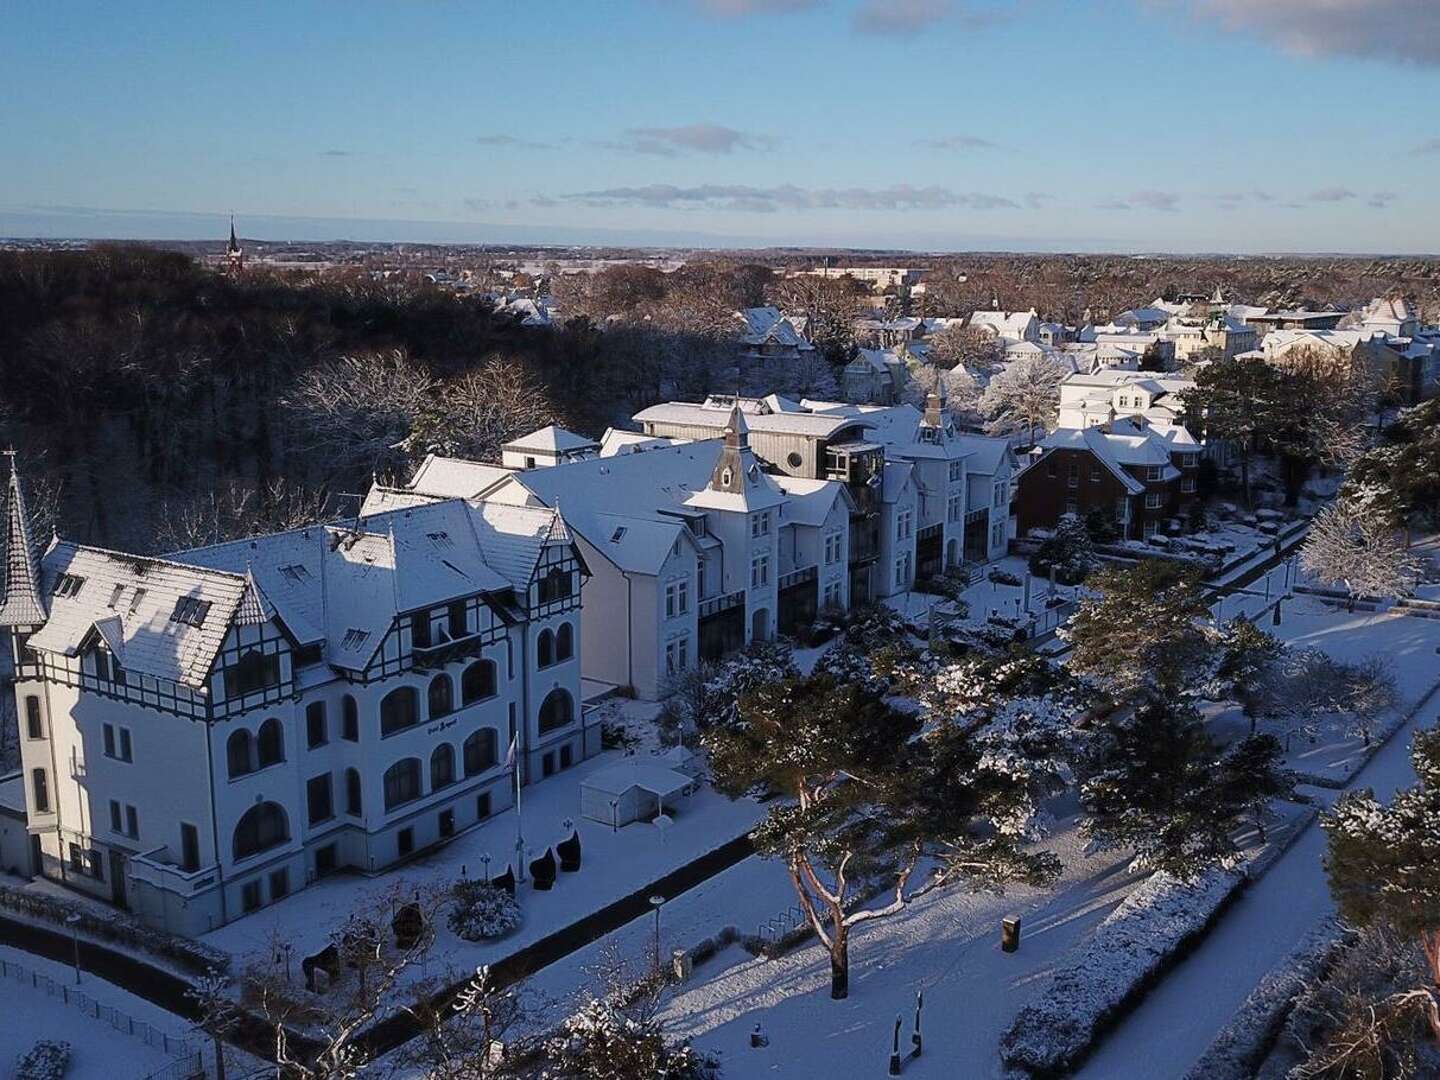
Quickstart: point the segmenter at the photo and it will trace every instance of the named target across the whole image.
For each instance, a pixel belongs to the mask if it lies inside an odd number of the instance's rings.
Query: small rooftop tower
[[[723,432],[723,445],[714,467],[709,485],[711,490],[744,495],[745,470],[748,464],[745,459],[749,456],[748,427],[738,401],[733,407]]]
[[[39,573],[14,450],[4,452],[10,459],[10,476],[5,508],[5,517],[0,566],[0,626],[16,629],[32,629],[44,624],[47,617],[39,586]]]

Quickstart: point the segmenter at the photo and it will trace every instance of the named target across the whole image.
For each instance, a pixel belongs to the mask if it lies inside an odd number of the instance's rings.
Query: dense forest
[[[872,300],[849,278],[785,277],[750,256],[702,256],[669,273],[628,262],[591,274],[550,274],[552,290],[565,319],[559,328],[524,328],[483,299],[428,285],[418,273],[381,277],[359,266],[320,273],[255,269],[233,277],[219,274],[185,254],[136,245],[101,245],[82,251],[0,252],[0,443],[19,450],[38,516],[70,538],[129,550],[162,551],[350,511],[373,474],[400,478],[428,450],[491,458],[504,440],[553,420],[595,436],[656,400],[740,389],[814,394],[851,354],[850,320]],[[994,304],[1076,324],[1088,308],[1096,319],[1158,296],[1224,287],[1232,298],[1261,304],[1356,303],[1375,295],[1408,294],[1432,315],[1440,301],[1440,264],[1425,260],[973,255],[915,260],[931,269],[926,295],[908,302],[912,314],[957,316]],[[810,367],[786,373],[796,385],[743,386],[735,364],[735,310],[764,302],[808,317],[807,332],[819,347]]]

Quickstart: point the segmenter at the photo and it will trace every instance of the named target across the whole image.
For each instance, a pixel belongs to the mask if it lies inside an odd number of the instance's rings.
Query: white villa
[[[531,783],[599,751],[598,731],[586,729],[579,710],[583,625],[578,611],[586,566],[561,515],[547,508],[445,500],[154,559],[54,540],[40,556],[32,543],[19,476],[11,475],[0,640],[14,661],[31,863],[47,878],[132,911],[148,923],[182,934],[201,934],[345,867],[367,874],[393,865],[510,806],[514,779]]]

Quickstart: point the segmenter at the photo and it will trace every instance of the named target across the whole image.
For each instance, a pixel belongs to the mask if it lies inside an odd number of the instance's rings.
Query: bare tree
[[[335,474],[387,471],[403,463],[413,423],[436,393],[436,381],[401,349],[347,355],[305,371],[282,401],[296,420],[297,440],[329,465]]]
[[[994,335],[978,328],[952,323],[926,339],[929,349],[929,356],[936,366],[947,369],[962,367],[974,376],[987,377],[1000,363],[1003,357],[1003,349]]]
[[[979,399],[978,406],[981,413],[989,418],[988,428],[992,434],[1021,433],[1028,440],[1034,440],[1038,431],[1045,431],[1058,416],[1061,384],[1068,372],[1064,366],[1044,356],[1026,356],[1004,366],[989,382]]]
[[[481,460],[497,458],[501,446],[512,439],[553,422],[556,416],[543,386],[515,362],[493,355],[481,366],[437,387],[436,392],[422,399],[412,419],[412,431],[401,444],[415,456],[430,452]]]
[[[1301,563],[1306,571],[1325,583],[1343,585],[1352,598],[1361,595],[1390,596],[1403,595],[1413,589],[1421,571],[1420,561],[1407,549],[1401,536],[1381,515],[1367,510],[1361,499],[1343,498],[1322,509],[1316,516],[1301,549]]]
[[[163,552],[173,552],[302,527],[326,520],[330,506],[330,498],[327,493],[288,481],[281,477],[260,488],[233,480],[229,484],[180,500],[167,500],[161,505],[155,543],[156,549]]]
[[[512,1035],[525,1017],[520,994],[515,988],[503,988],[484,965],[454,998],[426,997],[408,1009],[421,1026],[421,1033],[403,1056],[405,1068],[423,1070],[424,1080],[496,1080],[523,1075],[523,1063],[536,1049],[533,1038],[512,1039]]]

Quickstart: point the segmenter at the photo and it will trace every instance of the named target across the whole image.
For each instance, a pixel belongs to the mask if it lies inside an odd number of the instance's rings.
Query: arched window
[[[263,768],[284,761],[284,736],[282,723],[277,718],[268,718],[261,726],[256,739],[258,767]]]
[[[556,633],[555,657],[557,662],[568,660],[573,656],[573,628],[568,622],[560,625]]]
[[[385,736],[415,726],[419,721],[418,694],[414,687],[400,687],[390,692],[381,700],[381,735]]]
[[[453,748],[447,743],[436,747],[432,753],[430,761],[431,785],[431,790],[434,791],[449,785],[455,781],[455,766]]]
[[[428,693],[428,701],[429,719],[435,719],[447,715],[453,711],[453,685],[449,676],[442,673],[435,676],[429,684]]]
[[[346,811],[348,815],[357,817],[361,816],[363,811],[361,778],[358,770],[352,767],[347,769],[345,773],[346,797]]]
[[[542,668],[552,665],[555,661],[554,634],[547,628],[539,636],[537,646],[537,658],[538,666]]]
[[[237,861],[265,851],[287,842],[289,838],[288,819],[284,810],[279,804],[272,802],[261,802],[251,807],[240,819],[235,828],[233,840],[233,854]]]
[[[463,743],[463,759],[464,773],[467,778],[477,775],[494,766],[497,762],[498,739],[495,730],[490,728],[483,728],[472,733]]]
[[[358,706],[353,696],[346,694],[342,699],[342,738],[348,741],[356,742],[359,740]]]
[[[493,661],[481,659],[471,664],[462,674],[461,683],[462,703],[466,705],[495,695],[497,691],[496,665]]]
[[[566,690],[557,688],[551,691],[544,700],[541,706],[539,716],[539,729],[542,734],[558,729],[573,721],[573,702],[571,696]]]
[[[228,738],[226,751],[228,775],[232,779],[248,774],[254,770],[252,759],[252,742],[250,732],[244,728],[233,732]]]
[[[422,794],[421,785],[421,761],[415,758],[406,758],[392,765],[384,774],[385,807],[387,811],[419,798]]]

